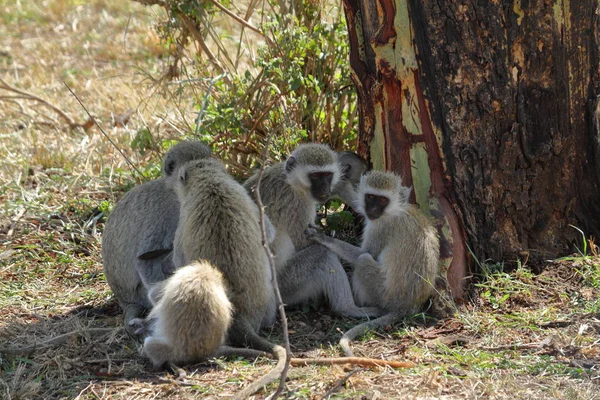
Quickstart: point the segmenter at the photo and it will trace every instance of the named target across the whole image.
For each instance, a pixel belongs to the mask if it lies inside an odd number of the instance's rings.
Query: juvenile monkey
[[[181,205],[179,223],[175,236],[173,257],[175,266],[186,265],[196,260],[206,260],[222,273],[229,300],[233,306],[233,319],[228,334],[228,341],[235,346],[248,346],[254,349],[272,353],[278,360],[277,366],[265,376],[245,389],[239,396],[248,396],[266,384],[277,378],[285,365],[285,351],[282,346],[275,345],[257,335],[261,326],[272,325],[276,316],[276,306],[268,260],[261,241],[261,233],[259,225],[259,210],[243,187],[234,180],[226,171],[222,163],[215,159],[209,158],[190,162],[180,168],[178,181],[175,187]]]
[[[362,176],[358,192],[357,201],[357,211],[366,217],[361,248],[324,235],[311,228],[307,230],[308,237],[323,245],[354,266],[352,281],[355,299],[359,305],[368,305],[382,308],[387,314],[375,320],[361,324],[345,333],[339,343],[347,357],[352,355],[349,345],[350,341],[370,328],[392,324],[401,317],[413,314],[419,311],[434,292],[434,286],[438,271],[439,249],[439,240],[436,230],[428,219],[418,211],[416,207],[408,203],[410,189],[403,186],[400,177],[390,172],[371,171]]]
[[[179,204],[177,197],[170,184],[178,167],[192,160],[210,157],[211,151],[209,147],[198,141],[182,141],[174,146],[167,152],[163,164],[163,176],[156,180],[134,187],[118,202],[106,223],[102,241],[102,251],[104,271],[106,278],[124,313],[125,330],[133,336],[136,328],[129,323],[134,319],[139,317],[152,307],[147,292],[152,284],[163,280],[173,272],[172,254],[173,242],[179,218]]]
[[[176,270],[174,274],[165,281],[155,285],[150,289],[149,296],[154,306],[147,318],[151,325],[151,334],[144,339],[143,352],[157,368],[166,363],[182,363],[200,361],[214,355],[219,347],[224,343],[227,332],[231,324],[232,305],[227,296],[224,279],[220,271],[208,262],[200,261],[191,263]]]
[[[375,307],[358,307],[354,302],[348,278],[337,256],[322,245],[312,243],[305,236],[305,229],[315,221],[317,204],[326,201],[332,194],[332,188],[336,187],[342,177],[342,171],[336,153],[327,146],[320,144],[304,144],[297,147],[286,161],[265,168],[261,182],[260,192],[265,211],[275,228],[275,238],[271,247],[274,253],[279,287],[284,303],[288,305],[300,304],[308,300],[324,295],[328,300],[333,312],[341,315],[354,317],[377,316],[382,313]],[[249,192],[253,194],[258,178],[257,174],[248,179],[244,185]]]

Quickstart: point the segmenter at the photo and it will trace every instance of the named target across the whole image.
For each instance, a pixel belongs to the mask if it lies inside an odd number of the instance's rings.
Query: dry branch
[[[65,120],[71,129],[79,127],[83,127],[87,125],[87,123],[78,123],[73,120],[69,115],[57,106],[46,100],[38,96],[24,90],[15,87],[11,85],[1,78],[0,79],[0,88],[19,95],[12,98],[20,98],[28,100],[33,100],[38,102],[44,105],[52,110]]]
[[[42,350],[53,346],[57,346],[65,344],[73,337],[81,336],[84,337],[88,335],[91,337],[99,336],[114,332],[120,332],[123,328],[88,328],[86,329],[81,329],[69,332],[55,337],[42,342],[31,345],[30,346],[10,348],[0,348],[0,354],[13,355],[27,355],[32,353],[37,350]]]
[[[133,0],[143,5],[147,6],[158,5],[162,7],[167,8],[168,6],[166,2],[162,0]]]
[[[102,134],[111,144],[123,157],[128,164],[139,174],[139,177],[143,179],[144,177],[143,173],[134,165],[124,153],[116,144],[98,123],[92,116],[91,114],[83,103],[67,83],[64,80],[63,82],[71,94],[72,94],[88,115],[90,119],[98,128]]]
[[[210,0],[214,5],[243,26],[257,33],[262,36],[265,40],[271,44],[271,39],[264,34],[260,29],[251,24],[245,20],[234,14],[216,0]]]
[[[265,144],[265,150],[263,159],[263,163],[260,170],[255,191],[256,200],[259,210],[262,243],[266,253],[271,271],[272,275],[272,284],[274,291],[283,331],[284,347],[286,351],[286,363],[280,377],[280,383],[278,388],[275,393],[271,396],[271,399],[277,399],[279,395],[283,392],[291,358],[291,353],[287,320],[281,295],[278,285],[277,276],[274,260],[267,238],[265,220],[264,206],[261,199],[260,192],[260,186],[265,167],[268,157],[268,152],[270,141],[270,135]]]
[[[327,399],[333,394],[338,391],[341,387],[345,386],[350,377],[351,377],[355,374],[361,371],[361,369],[357,369],[351,371],[347,374],[341,379],[336,382],[334,386],[323,395],[322,399]]]
[[[185,27],[190,33],[194,38],[201,48],[202,50],[207,56],[209,60],[222,75],[225,71],[223,67],[212,52],[208,47],[205,42],[201,34],[198,30],[194,22],[190,18],[183,14],[179,15],[179,16]],[[226,76],[225,78],[227,81],[228,79]]]
[[[359,357],[338,357],[334,358],[292,358],[290,362],[292,366],[324,365],[358,365],[362,367],[372,368],[379,367],[384,367],[388,366],[392,368],[411,368],[415,366],[414,363],[407,361],[396,361]]]

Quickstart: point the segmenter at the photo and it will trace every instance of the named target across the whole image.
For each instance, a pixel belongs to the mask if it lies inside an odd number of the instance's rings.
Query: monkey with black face
[[[356,206],[357,187],[359,186],[361,176],[368,170],[368,164],[358,155],[351,151],[337,152],[337,158],[342,172],[340,181],[333,187],[332,192],[333,195],[340,198],[346,204],[353,208]]]
[[[106,223],[102,241],[103,268],[106,278],[124,313],[125,330],[133,336],[137,328],[130,324],[132,320],[141,316],[153,306],[148,296],[148,291],[154,283],[162,281],[172,273],[174,269],[172,258],[173,241],[179,218],[179,204],[176,194],[170,186],[178,167],[192,160],[211,157],[211,149],[200,141],[182,141],[174,146],[167,152],[163,164],[163,176],[156,180],[134,187],[118,202]]]
[[[249,386],[243,393],[249,395],[265,384],[277,378],[285,365],[285,351],[281,346],[275,345],[260,337],[257,333],[261,327],[271,325],[276,318],[276,304],[271,278],[271,272],[266,254],[262,245],[258,208],[243,187],[228,174],[220,161],[210,158],[191,162],[180,168],[178,181],[175,187],[181,205],[179,222],[174,241],[173,261],[176,267],[186,265],[196,260],[205,260],[219,270],[223,276],[228,298],[233,307],[233,319],[227,336],[229,343],[235,346],[248,346],[254,349],[271,353],[279,359],[276,368],[260,380]]]
[[[327,200],[342,177],[342,172],[336,153],[327,146],[319,144],[304,144],[299,146],[286,161],[268,167],[264,170],[260,189],[261,199],[266,212],[275,228],[275,239],[271,246],[275,255],[278,282],[284,303],[288,305],[299,304],[324,295],[327,299],[333,312],[345,316],[358,317],[377,316],[382,313],[375,307],[357,307],[354,301],[348,278],[337,256],[322,245],[312,244],[305,236],[305,229],[315,223],[317,203]],[[245,181],[244,186],[252,193],[258,179],[258,173]]]
[[[366,219],[361,248],[324,235],[311,228],[307,230],[308,237],[323,245],[354,266],[352,280],[354,296],[358,304],[378,307],[388,312],[384,316],[356,327],[345,333],[340,343],[344,352],[348,356],[352,355],[349,345],[350,341],[370,328],[394,323],[401,317],[417,313],[435,292],[434,286],[438,272],[439,250],[439,240],[436,230],[427,217],[420,213],[416,207],[408,203],[410,189],[403,186],[400,177],[390,172],[371,171],[362,176],[357,197],[357,209]]]

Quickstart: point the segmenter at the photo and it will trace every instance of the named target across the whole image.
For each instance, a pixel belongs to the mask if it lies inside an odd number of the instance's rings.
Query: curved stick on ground
[[[395,361],[370,358],[356,357],[338,357],[336,358],[292,358],[290,364],[294,366],[323,365],[343,365],[347,364],[370,368],[377,367],[383,367],[388,366],[392,368],[411,368],[415,366],[414,363],[406,361]]]
[[[416,365],[409,361],[398,361],[361,357],[335,357],[333,358],[319,357],[313,358],[290,358],[290,366],[299,367],[313,365],[344,365],[349,364],[369,368],[380,367],[384,367],[388,366],[392,368],[411,368]],[[223,357],[232,357],[236,356],[251,359],[261,357],[273,357],[272,353],[252,349],[231,347],[227,346],[221,346],[218,350],[212,357],[216,358]]]

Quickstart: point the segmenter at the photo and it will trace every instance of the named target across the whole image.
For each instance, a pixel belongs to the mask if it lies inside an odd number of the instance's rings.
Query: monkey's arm
[[[331,250],[343,260],[355,265],[360,261],[363,262],[367,260],[377,263],[370,254],[366,253],[360,248],[335,238],[332,238],[327,236],[313,228],[307,228],[305,231],[307,238],[321,244]]]
[[[351,182],[346,180],[343,180],[338,183],[333,190],[333,195],[340,198],[343,202],[347,204],[354,209],[356,209],[357,198],[357,194]]]
[[[173,274],[175,267],[173,263],[173,251],[168,251],[152,259],[143,259],[140,257],[135,261],[134,266],[146,290],[150,290],[151,286],[155,284],[163,281]]]

